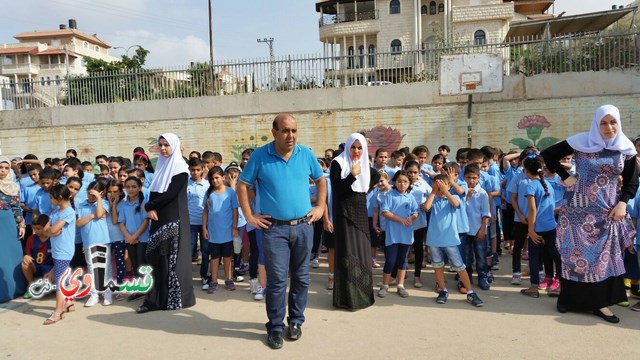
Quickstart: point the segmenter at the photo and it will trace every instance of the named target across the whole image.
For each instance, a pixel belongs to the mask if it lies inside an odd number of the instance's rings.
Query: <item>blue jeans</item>
[[[200,240],[200,248],[207,247],[206,241],[204,247],[203,244],[202,225],[197,225],[191,224],[190,227],[191,243],[192,255],[193,257],[196,253],[197,249],[198,237]]]
[[[294,323],[303,324],[310,280],[309,276],[310,256],[313,240],[313,226],[306,223],[293,226],[285,225],[274,225],[263,231],[263,246],[267,279],[267,283],[265,303],[268,320],[266,327],[268,332],[282,332],[285,326],[284,320],[287,303],[286,298],[287,279],[290,274],[290,288],[288,298],[288,317],[287,322],[290,324]]]
[[[443,247],[439,247],[429,246],[429,250],[432,258],[432,267],[435,269],[444,267],[445,263],[445,255],[447,256],[451,265],[452,270],[458,272],[464,270],[466,268],[463,260],[458,246]]]
[[[487,276],[488,268],[485,259],[487,253],[488,243],[487,236],[483,239],[479,239],[475,236],[466,234],[460,238],[461,242],[460,248],[463,260],[466,265],[466,270],[471,280],[473,272],[473,263],[475,257],[476,271],[478,275],[478,278],[486,278]]]

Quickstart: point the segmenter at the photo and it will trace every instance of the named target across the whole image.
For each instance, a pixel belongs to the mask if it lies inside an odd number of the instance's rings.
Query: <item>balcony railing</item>
[[[341,87],[372,82],[406,82],[439,81],[440,58],[444,55],[480,53],[498,54],[503,60],[503,74],[508,75],[521,74],[525,76],[554,73],[624,70],[632,70],[640,73],[640,31],[622,34],[573,34],[552,39],[530,38],[510,39],[506,42],[479,45],[463,44],[448,46],[426,44],[424,50],[396,49],[392,52],[385,49],[373,49],[362,54],[327,56],[314,55],[278,57],[273,61],[242,61],[236,60],[215,62],[213,68],[205,64],[162,70],[142,70],[135,72],[100,73],[87,76],[73,76],[58,82],[50,81],[43,85],[40,81],[29,82],[20,78],[15,82],[0,79],[0,102],[13,103],[6,109],[15,109],[27,106],[33,107],[70,105],[140,101],[264,92],[279,92],[321,88]]]
[[[369,11],[362,11],[346,13],[341,13],[333,15],[326,14],[322,15],[319,21],[319,25],[322,26],[342,23],[358,21],[371,20],[379,19],[379,10],[371,10]]]
[[[0,75],[11,75],[32,74],[38,74],[39,68],[32,64],[4,64],[0,66]]]

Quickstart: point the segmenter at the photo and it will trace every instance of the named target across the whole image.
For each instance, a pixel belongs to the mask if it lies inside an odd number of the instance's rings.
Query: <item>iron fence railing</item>
[[[370,10],[366,11],[351,12],[336,14],[322,14],[319,20],[319,24],[322,28],[322,26],[342,23],[349,22],[369,20],[375,20],[379,18],[379,10]]]
[[[310,55],[304,56],[286,56],[268,60],[218,61],[212,67],[203,63],[184,67],[165,69],[149,69],[127,72],[93,74],[89,76],[74,76],[53,80],[34,79],[30,81],[11,75],[0,76],[0,110],[132,101],[241,94],[245,93],[300,90],[317,88],[427,81],[437,81],[441,55],[476,53],[498,54],[502,57],[505,75],[523,74],[527,76],[548,73],[599,71],[630,68],[640,70],[640,32],[623,34],[568,35],[552,39],[520,38],[501,43],[485,44],[459,44],[448,46],[436,44],[425,44],[421,50],[395,50],[391,52],[363,48],[354,54],[331,56]]]

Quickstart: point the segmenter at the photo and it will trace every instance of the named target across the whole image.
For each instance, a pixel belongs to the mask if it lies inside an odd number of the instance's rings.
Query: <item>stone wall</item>
[[[264,144],[272,139],[270,130],[273,117],[279,112],[292,112],[298,118],[299,142],[308,145],[319,155],[328,147],[335,147],[354,131],[376,129],[370,133],[376,147],[384,141],[406,146],[425,144],[434,151],[440,144],[447,144],[454,150],[467,144],[467,96],[440,97],[438,83],[415,83],[371,87],[354,87],[237,95],[24,110],[0,111],[0,151],[7,156],[23,156],[27,153],[35,153],[41,158],[63,156],[67,148],[76,148],[82,159],[90,159],[101,153],[109,155],[130,155],[135,146],[150,147],[161,133],[174,132],[182,138],[186,150],[209,150],[221,152],[225,162],[238,157],[243,148]],[[617,71],[537,75],[533,77],[513,76],[504,78],[504,92],[492,94],[477,94],[473,96],[472,117],[474,147],[489,144],[506,149],[516,148],[526,141],[540,142],[545,138],[562,139],[576,132],[588,130],[594,108],[608,102],[621,108],[623,130],[632,137],[640,132],[640,108],[637,103],[640,92],[640,73],[636,71]],[[541,134],[517,126],[522,119],[534,115],[544,116],[551,126],[542,128]]]

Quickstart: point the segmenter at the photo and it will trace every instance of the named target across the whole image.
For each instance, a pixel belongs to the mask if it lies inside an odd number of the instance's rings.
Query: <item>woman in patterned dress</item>
[[[611,105],[604,105],[596,110],[589,133],[577,134],[543,151],[542,155],[548,168],[562,177],[566,189],[565,196],[566,204],[560,209],[556,244],[562,258],[561,292],[557,304],[558,311],[562,313],[569,311],[590,311],[611,323],[619,323],[619,318],[612,313],[608,306],[627,300],[623,279],[624,272],[623,251],[632,247],[635,231],[631,219],[626,212],[626,203],[635,196],[638,185],[638,174],[635,156],[636,152],[634,145],[622,132],[619,109]],[[560,158],[573,153],[576,163],[576,175],[570,175],[560,164]],[[622,176],[622,188],[618,186]]]
[[[22,250],[19,238],[24,237],[25,226],[20,206],[19,195],[19,188],[18,184],[14,182],[14,174],[9,159],[5,157],[0,157],[0,232],[2,235],[0,237],[0,302],[5,302],[15,298],[24,294],[27,288],[27,284],[21,269],[22,255]]]
[[[179,138],[176,134],[168,133],[160,136],[158,142],[160,154],[153,180],[150,186],[150,197],[145,209],[152,221],[150,227],[150,236],[146,254],[148,264],[152,267],[153,281],[153,286],[146,296],[143,305],[137,309],[138,314],[154,310],[176,310],[190,307],[195,304],[195,300],[191,272],[191,248],[189,227],[190,223],[187,205],[187,193],[188,167],[182,155]]]

